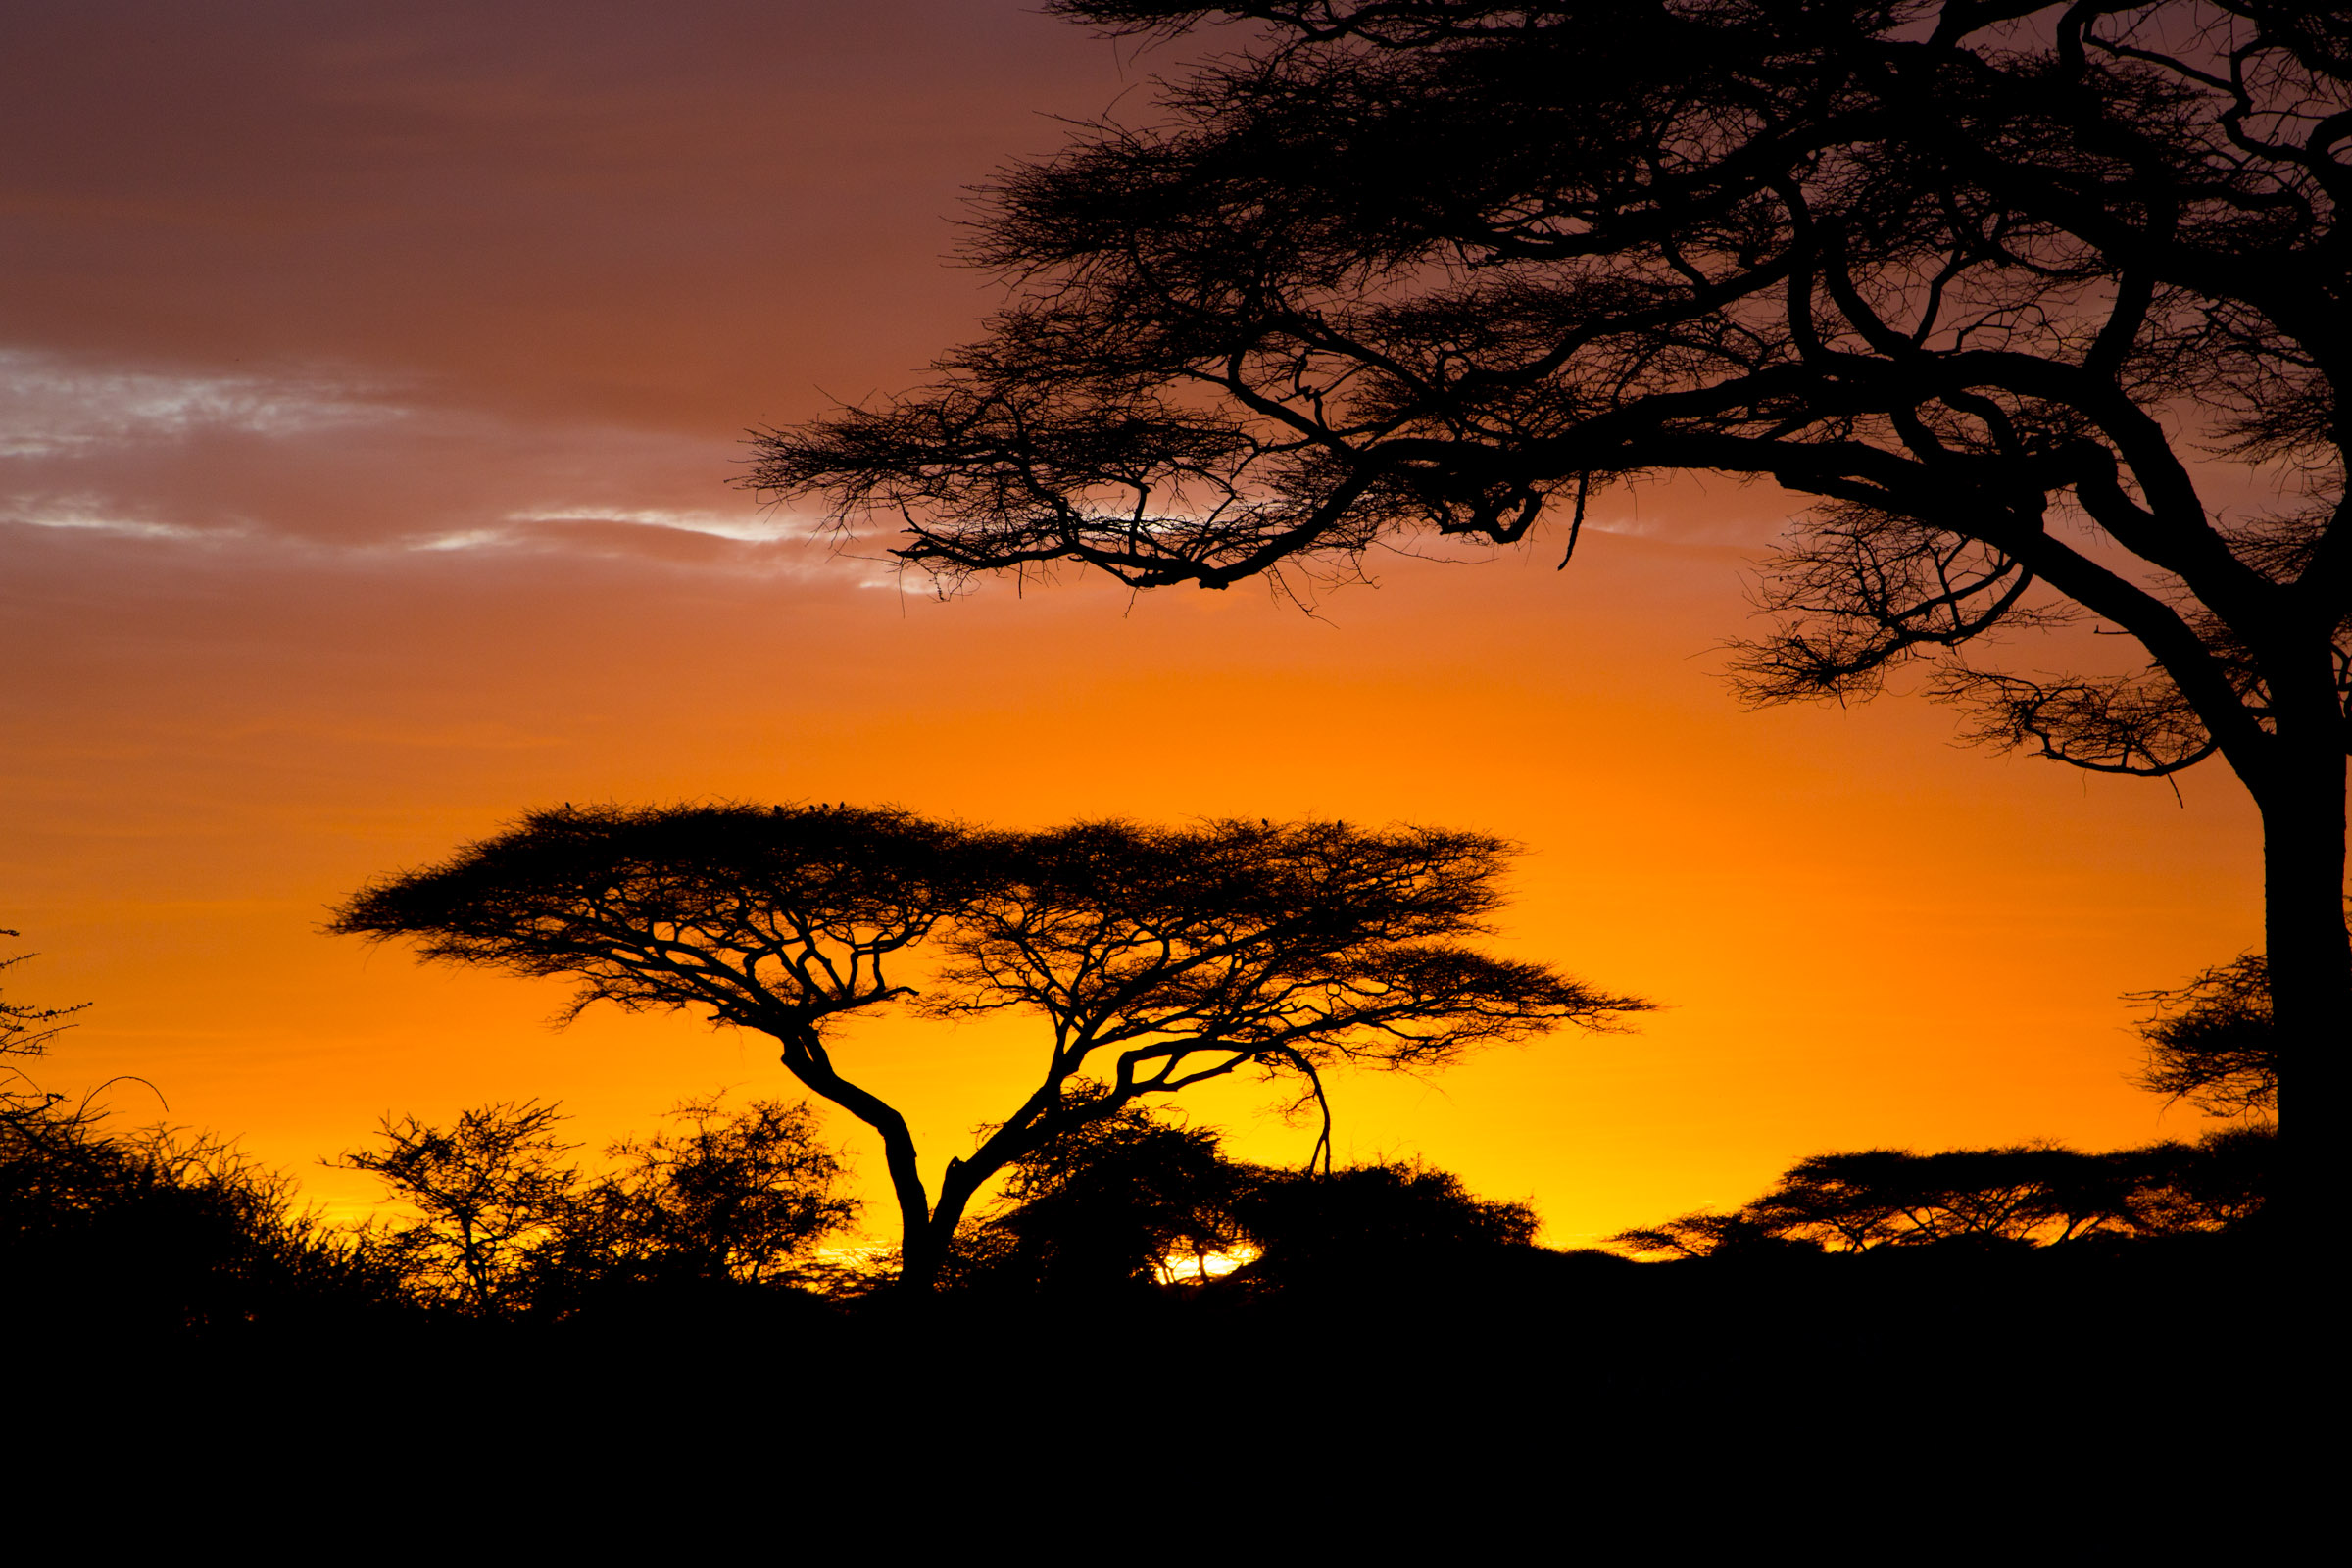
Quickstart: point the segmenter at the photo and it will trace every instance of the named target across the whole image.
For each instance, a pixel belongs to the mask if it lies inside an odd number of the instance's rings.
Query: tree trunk
[[[880,1135],[902,1223],[902,1283],[926,1291],[935,1279],[947,1253],[944,1245],[934,1246],[931,1206],[919,1173],[918,1157],[909,1128],[899,1111],[834,1070],[814,1029],[804,1027],[771,1030],[785,1047],[779,1060],[805,1087],[854,1114]]]
[[[963,1161],[952,1158],[943,1177],[938,1201],[919,1226],[909,1217],[903,1246],[902,1287],[924,1292],[934,1287],[946,1261],[962,1215],[982,1181],[1000,1165],[983,1172]]]
[[[2264,826],[2266,946],[2279,1058],[2281,1124],[2285,1101],[2317,1106],[2320,1122],[2328,1122],[2340,1102],[2341,1055],[2352,1021],[2352,943],[2348,943],[2345,916],[2346,760],[2333,724],[2312,743],[2295,745],[2281,724],[2282,764],[2256,797]],[[2332,1136],[2316,1127],[2296,1142],[2309,1149],[2330,1141]]]

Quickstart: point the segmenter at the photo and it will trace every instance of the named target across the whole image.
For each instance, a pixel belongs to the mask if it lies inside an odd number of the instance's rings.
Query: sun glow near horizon
[[[805,515],[760,511],[736,488],[746,425],[788,422],[910,377],[997,303],[980,278],[936,265],[968,185],[1059,133],[1037,111],[1091,116],[1132,80],[1116,51],[1029,9],[936,2],[889,16],[857,6],[711,10],[706,30],[646,10],[483,6],[434,49],[401,17],[142,14],[140,51],[118,48],[121,7],[60,16],[14,106],[55,152],[8,176],[30,233],[0,291],[0,919],[44,958],[9,975],[10,997],[95,1004],[41,1067],[65,1088],[134,1073],[164,1088],[174,1121],[233,1134],[336,1214],[372,1207],[367,1179],[315,1162],[363,1142],[386,1111],[433,1120],[495,1099],[562,1100],[596,1146],[718,1084],[800,1100],[765,1042],[684,1017],[595,1012],[551,1033],[561,987],[429,967],[318,930],[352,890],[561,801],[884,801],[981,823],[1316,817],[1473,828],[1524,843],[1495,947],[1664,1005],[1629,1035],[1555,1034],[1427,1079],[1343,1073],[1334,1084],[1341,1163],[1413,1150],[1486,1196],[1532,1196],[1558,1247],[1752,1194],[1795,1157],[1839,1146],[2131,1145],[2194,1123],[2124,1082],[2136,1058],[2124,993],[2174,984],[2259,942],[2258,823],[2226,775],[2112,781],[1954,746],[1952,715],[1900,691],[1867,706],[1741,712],[1719,682],[1719,645],[1746,627],[1743,576],[1796,504],[1762,487],[1690,482],[1604,493],[1569,572],[1555,533],[1475,564],[1376,556],[1378,586],[1323,595],[1310,615],[1266,587],[1131,596],[1103,582],[983,580],[942,604],[865,539],[837,552]],[[1035,1064],[1034,1024],[917,1025],[858,1024],[857,1060],[902,1098],[935,1167]],[[1295,1165],[1303,1141],[1250,1084],[1187,1097],[1246,1159]],[[878,1152],[836,1113],[869,1203],[889,1204]]]

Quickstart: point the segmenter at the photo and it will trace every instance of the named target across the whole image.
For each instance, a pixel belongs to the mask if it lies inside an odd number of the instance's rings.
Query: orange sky
[[[985,279],[941,266],[963,188],[1062,134],[1043,114],[1094,115],[1180,57],[1131,57],[1014,4],[221,5],[21,0],[0,16],[0,919],[45,956],[8,974],[13,1001],[95,1003],[45,1072],[58,1088],[134,1073],[161,1087],[174,1121],[227,1131],[339,1208],[372,1196],[368,1178],[315,1168],[392,1109],[436,1119],[492,1098],[562,1098],[592,1145],[717,1085],[798,1097],[764,1046],[685,1020],[599,1015],[550,1034],[559,989],[445,970],[316,933],[325,906],[372,875],[434,858],[539,803],[712,797],[883,801],[1003,824],[1095,815],[1321,815],[1483,827],[1527,844],[1504,946],[1667,1004],[1630,1037],[1556,1036],[1422,1082],[1351,1078],[1336,1085],[1341,1157],[1418,1152],[1494,1197],[1533,1197],[1558,1246],[1753,1193],[1793,1158],[1836,1146],[1985,1144],[2047,1135],[2098,1147],[2196,1129],[2129,1086],[2128,990],[2172,984],[2259,941],[2256,826],[2232,780],[2200,770],[2172,791],[1953,747],[1951,714],[1917,701],[1742,714],[1723,691],[1713,646],[1743,628],[1742,568],[1792,509],[1770,488],[1687,484],[1607,498],[1571,572],[1544,546],[1469,565],[1396,559],[1312,619],[1259,590],[1127,597],[1094,581],[935,603],[871,560],[832,556],[727,487],[742,430],[907,383],[990,307]],[[935,1166],[1018,1085],[1032,1045],[1003,1024],[960,1031],[875,1024],[852,1051],[909,1109]],[[1308,1144],[1242,1085],[1197,1102],[1250,1156],[1298,1159]],[[132,1120],[157,1114],[146,1091],[118,1085],[109,1101]]]

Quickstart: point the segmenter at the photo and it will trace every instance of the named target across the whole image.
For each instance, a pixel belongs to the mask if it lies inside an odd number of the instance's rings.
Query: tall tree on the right
[[[1773,630],[1743,652],[1743,691],[1757,701],[1864,696],[1920,660],[1983,738],[2102,772],[2167,776],[2217,755],[2243,780],[2264,821],[2268,971],[2285,1094],[2341,1118],[2340,1045],[2352,1004],[2344,902],[2347,697],[2352,694],[2352,519],[2344,496],[2352,277],[2335,207],[2352,183],[2352,10],[2294,0],[2013,0],[1487,4],[1466,0],[1058,0],[1053,10],[1118,30],[1178,34],[1219,20],[1246,24],[1221,55],[1169,83],[1150,129],[1104,124],[1000,181],[974,256],[1017,280],[1008,308],[921,391],[761,438],[752,485],[906,530],[898,554],[946,576],[1081,563],[1139,586],[1348,576],[1380,542],[1429,530],[1508,543],[1553,521],[1570,553],[1594,489],[1646,470],[1765,476],[1816,503],[1769,579]],[[2126,634],[2146,656],[2138,670],[2052,675],[1984,662],[1979,638],[2075,621]]]

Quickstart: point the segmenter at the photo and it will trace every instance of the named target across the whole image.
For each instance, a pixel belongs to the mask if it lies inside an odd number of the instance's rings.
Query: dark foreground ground
[[[21,1325],[14,1337],[11,1432],[93,1453],[130,1434],[163,1435],[197,1464],[244,1442],[348,1454],[362,1470],[437,1471],[453,1487],[563,1459],[563,1467],[704,1464],[711,1473],[972,1475],[1003,1468],[1052,1490],[1104,1472],[1183,1495],[1183,1475],[1278,1489],[1322,1466],[1348,1469],[1370,1495],[1509,1474],[1515,1487],[1584,1487],[1626,1467],[1750,1479],[1756,1505],[1836,1507],[1844,1494],[1905,1485],[1947,1507],[2024,1493],[2149,1501],[2235,1496],[2278,1457],[2272,1412],[2281,1401],[2327,1416],[2328,1400],[2288,1356],[2289,1272],[2269,1249],[2230,1236],[1978,1254],[1924,1247],[1849,1256],[1650,1264],[1522,1248],[1444,1274],[1372,1275],[1058,1298],[869,1299],[843,1308],[805,1295],[748,1290],[635,1292],[552,1322],[501,1324],[349,1314],[165,1334],[103,1320]],[[1754,1477],[1804,1475],[1800,1494],[1782,1497]]]

